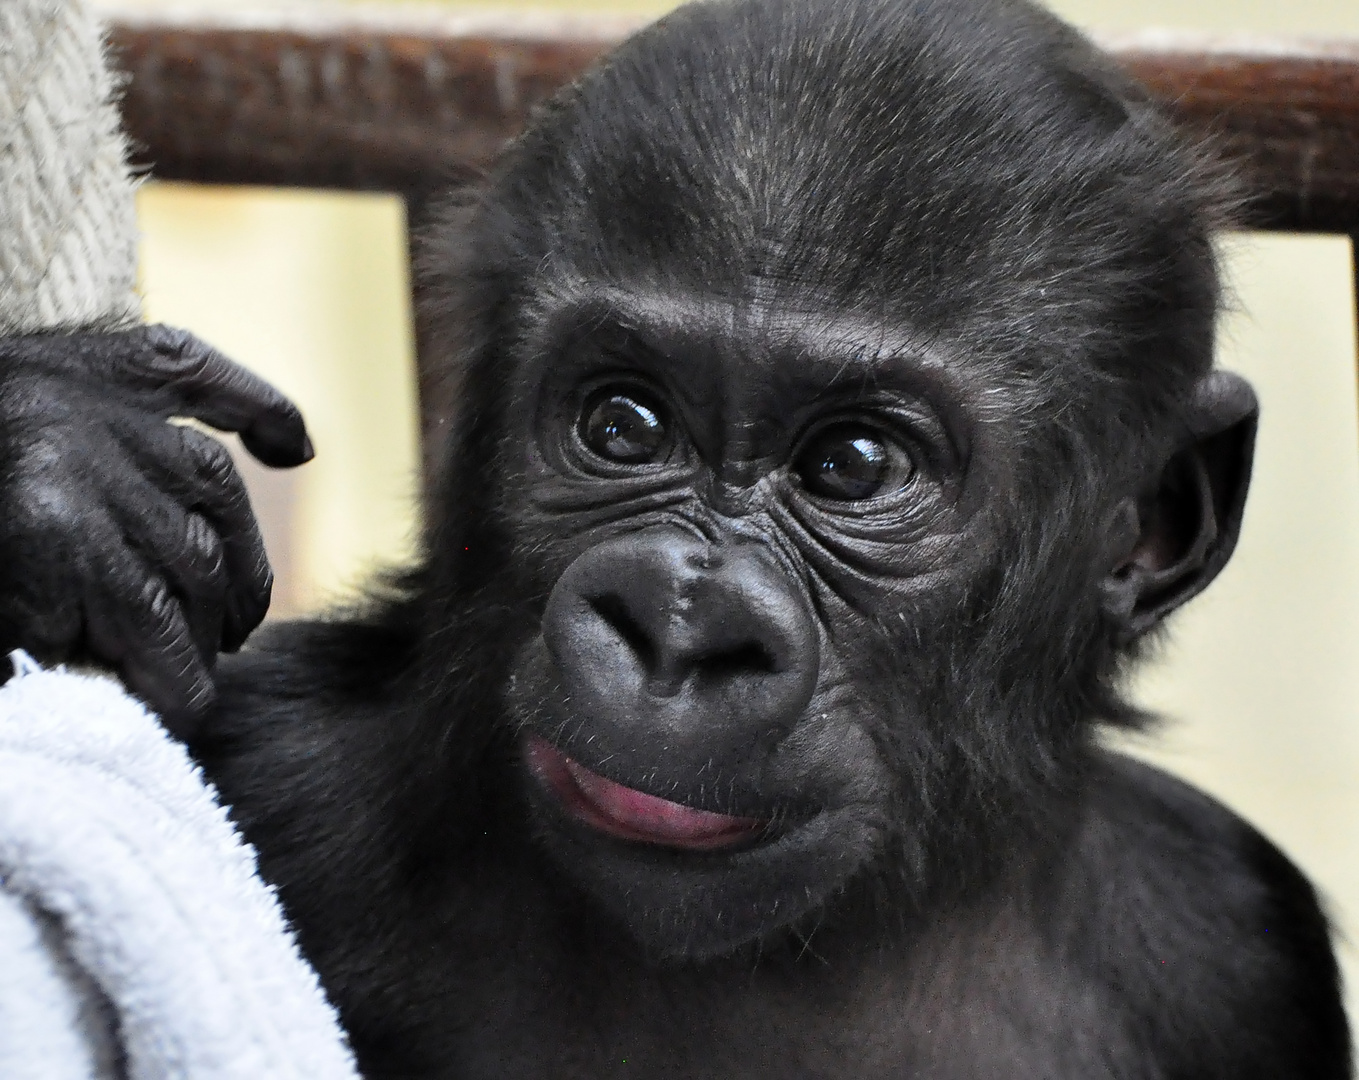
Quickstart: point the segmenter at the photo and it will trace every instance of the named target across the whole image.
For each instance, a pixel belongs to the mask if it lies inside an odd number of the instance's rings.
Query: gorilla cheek
[[[886,804],[893,788],[892,776],[869,730],[873,723],[869,702],[836,700],[814,707],[810,718],[780,743],[765,770],[766,785],[774,790],[798,792],[802,805],[840,807],[852,805],[877,807]]]

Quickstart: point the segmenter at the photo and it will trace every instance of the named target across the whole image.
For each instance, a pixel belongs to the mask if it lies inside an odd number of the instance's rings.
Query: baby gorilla
[[[424,559],[356,614],[274,629],[215,667],[215,699],[153,679],[280,893],[370,1076],[777,1078],[1349,1078],[1349,1042],[1326,925],[1309,884],[1261,835],[1198,792],[1096,747],[1097,726],[1139,722],[1117,689],[1143,638],[1223,567],[1237,536],[1248,479],[1257,405],[1248,385],[1210,367],[1218,289],[1210,232],[1230,219],[1232,186],[1081,38],[1023,0],[734,0],[686,7],[635,37],[550,103],[479,188],[450,207],[424,247],[440,349],[460,388],[460,413],[429,508]],[[173,558],[130,524],[122,538],[175,607],[197,602]],[[202,669],[241,635],[242,616],[182,619]],[[10,564],[48,582],[56,546],[17,543],[8,517]],[[48,350],[144,350],[141,337],[40,338]],[[43,351],[31,340],[8,343],[5,370],[17,381]],[[5,498],[25,499],[29,455],[9,450]],[[151,403],[122,438],[152,439],[166,410]],[[68,627],[68,639],[44,644],[125,659]],[[239,542],[232,520],[207,515],[222,551]],[[77,564],[77,589],[98,589],[98,560]],[[212,593],[228,611],[241,573]],[[103,415],[94,407],[64,422],[87,429]],[[204,498],[162,483],[191,510]],[[100,497],[128,500],[112,476]]]

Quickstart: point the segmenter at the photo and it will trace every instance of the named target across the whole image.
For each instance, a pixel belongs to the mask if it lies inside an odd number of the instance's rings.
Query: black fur
[[[1116,688],[1146,630],[1210,579],[1231,552],[1248,474],[1254,399],[1240,382],[1209,374],[1217,288],[1210,233],[1232,212],[1231,186],[1075,35],[1027,4],[864,1],[850,4],[748,2],[687,7],[639,35],[555,101],[427,241],[424,261],[464,409],[431,511],[426,564],[363,622],[285,629],[222,673],[222,714],[198,752],[258,846],[373,1075],[527,1076],[1348,1077],[1348,1041],[1325,924],[1308,885],[1263,838],[1200,795],[1091,748],[1095,723],[1137,721]],[[718,547],[752,536],[800,583],[822,622],[818,687],[790,736],[752,767],[737,748],[690,764],[683,722],[631,743],[610,729],[621,680],[569,671],[539,625],[567,570],[608,544],[611,558],[646,558],[671,525]],[[788,467],[775,428],[802,424],[796,379],[818,384],[811,400],[854,409],[901,365],[937,408],[906,509],[827,539],[769,478]],[[614,780],[709,809],[767,813],[792,824],[761,857],[642,851],[556,819],[518,763],[521,731],[535,732]],[[688,399],[689,454],[632,475],[585,476],[559,447],[578,383],[621,367]]]
[[[1218,287],[1210,233],[1231,217],[1234,191],[1206,156],[1182,144],[1135,89],[1071,31],[1021,0],[743,0],[686,7],[635,37],[552,103],[426,239],[424,265],[461,411],[430,507],[424,561],[363,609],[324,623],[278,626],[218,667],[218,704],[191,746],[257,848],[372,1077],[653,1077],[1348,1078],[1350,1046],[1326,924],[1309,884],[1261,835],[1199,793],[1094,747],[1097,725],[1140,721],[1118,690],[1142,639],[1219,571],[1234,545],[1249,476],[1255,397],[1240,379],[1210,371]],[[689,831],[681,843],[639,842],[622,809],[667,800]],[[552,779],[556,768],[617,793],[593,803]],[[700,851],[707,821],[745,833]]]

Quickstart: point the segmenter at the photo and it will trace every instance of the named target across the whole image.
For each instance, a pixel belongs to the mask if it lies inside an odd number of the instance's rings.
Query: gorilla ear
[[[1129,640],[1152,628],[1176,608],[1205,588],[1229,560],[1239,535],[1249,483],[1258,417],[1258,401],[1247,381],[1229,372],[1215,371],[1204,377],[1196,389],[1189,418],[1189,443],[1173,454],[1162,472],[1156,491],[1139,499],[1129,499],[1120,508],[1123,555],[1102,584],[1104,608],[1119,624],[1122,639]]]

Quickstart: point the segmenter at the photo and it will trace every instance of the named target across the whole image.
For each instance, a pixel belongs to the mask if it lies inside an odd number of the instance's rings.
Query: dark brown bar
[[[617,38],[578,36],[563,39],[449,35],[405,29],[376,30],[337,23],[314,28],[235,29],[205,26],[114,25],[110,36],[116,62],[130,77],[122,105],[125,122],[138,148],[138,158],[159,178],[202,182],[374,190],[417,195],[466,179],[491,161],[501,145],[523,128],[531,108],[578,74]]]
[[[119,61],[131,77],[123,109],[142,159],[158,177],[196,181],[384,190],[419,196],[484,168],[504,141],[522,129],[531,108],[578,74],[619,38],[618,22],[577,20],[563,28],[526,27],[509,17],[500,26],[461,32],[444,24],[361,24],[340,14],[308,24],[247,28],[119,23],[111,34]],[[1240,162],[1258,198],[1257,223],[1270,228],[1359,233],[1359,46],[1305,46],[1264,50],[1230,46],[1148,46],[1134,41],[1112,49],[1176,119],[1195,131],[1214,134]]]
[[[1256,224],[1275,229],[1333,232],[1359,232],[1359,45],[1299,47],[1293,54],[1282,48],[1272,53],[1147,51],[1133,48],[1117,53],[1131,72],[1144,82],[1172,117],[1195,133],[1215,136],[1229,157],[1241,162],[1246,180],[1258,198]]]

